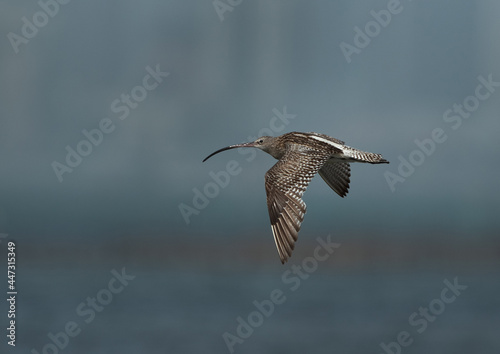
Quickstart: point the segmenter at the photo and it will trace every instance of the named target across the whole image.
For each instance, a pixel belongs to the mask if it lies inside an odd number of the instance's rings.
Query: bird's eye
[[[259,142],[257,143],[262,144],[263,143],[263,139],[261,139],[257,141]]]

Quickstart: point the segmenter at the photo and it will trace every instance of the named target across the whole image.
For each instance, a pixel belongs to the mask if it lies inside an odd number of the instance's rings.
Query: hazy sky
[[[354,147],[383,154],[391,165],[353,165],[350,194],[342,200],[317,176],[304,196],[309,209],[303,227],[313,231],[374,232],[404,237],[429,232],[478,237],[498,232],[498,159],[500,123],[500,51],[497,1],[343,1],[244,1],[230,10],[216,9],[211,1],[98,1],[72,2],[44,11],[37,2],[13,2],[1,5],[0,80],[0,232],[36,237],[97,237],[101,239],[134,233],[175,236],[192,233],[231,234],[270,231],[265,200],[264,173],[276,162],[265,153],[245,154],[230,150],[203,163],[202,159],[218,148],[248,140],[260,133],[277,135],[290,131],[313,131],[331,135]],[[213,175],[224,176],[231,160],[233,168],[230,180],[215,184]],[[210,195],[205,202],[200,196],[194,206],[195,190]]]

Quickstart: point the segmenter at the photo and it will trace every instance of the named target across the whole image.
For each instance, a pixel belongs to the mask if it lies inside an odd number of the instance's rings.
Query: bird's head
[[[216,154],[220,152],[225,151],[230,149],[248,147],[252,147],[260,149],[268,153],[277,158],[275,152],[275,143],[276,137],[266,136],[262,136],[254,141],[240,144],[232,145],[226,147],[218,150],[211,154],[202,161],[204,162],[211,157]]]

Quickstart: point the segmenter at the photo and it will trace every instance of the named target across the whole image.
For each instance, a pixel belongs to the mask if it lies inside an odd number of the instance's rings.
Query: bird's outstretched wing
[[[341,162],[326,162],[321,168],[318,172],[323,179],[339,196],[343,197],[347,195],[349,187],[350,179],[350,167],[349,163]]]
[[[299,151],[291,148],[265,175],[265,184],[269,214],[274,238],[281,262],[285,263],[292,253],[306,210],[306,204],[302,201],[302,196],[311,180],[329,158],[332,152],[327,149],[323,151],[311,150]]]

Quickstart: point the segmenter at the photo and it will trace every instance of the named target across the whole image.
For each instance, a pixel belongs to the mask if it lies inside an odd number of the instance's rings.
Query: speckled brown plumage
[[[266,136],[259,138],[253,142],[228,146],[215,152],[207,157],[204,161],[219,152],[240,147],[256,147],[268,153],[279,160],[265,175],[265,184],[268,208],[274,240],[282,263],[286,262],[291,255],[306,211],[306,204],[301,199],[311,179],[318,173],[325,181],[339,196],[344,197],[348,192],[350,180],[350,162],[362,162],[375,164],[388,163],[381,155],[362,151],[346,146],[344,142],[323,134],[292,132],[278,137],[272,137]]]

